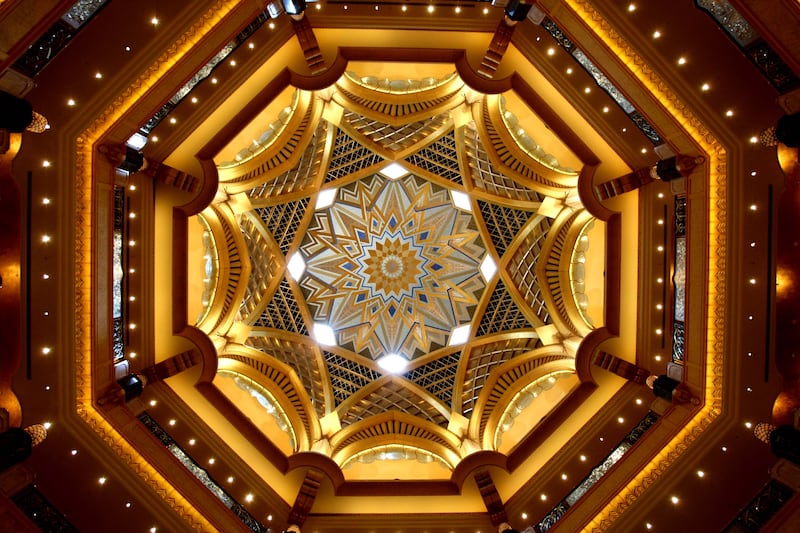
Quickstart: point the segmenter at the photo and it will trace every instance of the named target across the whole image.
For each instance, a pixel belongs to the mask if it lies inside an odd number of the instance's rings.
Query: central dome
[[[335,331],[340,345],[369,358],[376,359],[388,353],[395,353],[414,358],[446,345],[453,329],[470,321],[486,285],[478,268],[486,252],[471,211],[454,206],[451,190],[411,174],[399,179],[389,179],[379,173],[340,188],[332,205],[317,210],[300,247],[307,264],[306,275],[300,283],[315,322],[325,322]]]

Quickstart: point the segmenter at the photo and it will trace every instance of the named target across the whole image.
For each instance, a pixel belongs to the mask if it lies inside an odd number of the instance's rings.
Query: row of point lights
[[[699,86],[701,93],[707,93],[712,90],[712,85],[708,81],[704,81]],[[689,61],[685,55],[680,55],[676,61],[677,65],[681,67],[687,65]],[[729,118],[733,118],[736,114],[734,108],[726,108],[723,113],[724,117]],[[653,31],[652,36],[653,40],[659,40],[663,35],[662,31],[658,29]],[[635,3],[630,3],[627,8],[628,13],[633,13],[636,11],[637,7]],[[750,136],[749,141],[754,144],[758,142],[758,136]]]
[[[590,459],[586,453],[580,453],[577,458],[580,464],[584,464]],[[549,496],[545,493],[541,493],[538,499],[542,502],[548,502]],[[563,481],[568,481],[569,477],[566,472],[562,472],[559,478]],[[528,520],[529,516],[528,512],[522,512],[519,517],[523,520]],[[644,403],[641,398],[635,398],[634,403],[638,406],[642,406]],[[620,415],[615,421],[619,424],[624,424],[626,419]],[[600,436],[598,441],[603,442],[605,441],[604,437]],[[699,477],[703,477],[705,474],[698,470]]]
[[[255,495],[251,492],[247,492],[243,498],[246,503],[253,503],[255,500]],[[198,443],[198,441],[195,437],[191,437],[186,442],[189,447],[195,447]],[[218,463],[215,457],[211,456],[205,461],[209,466],[213,466]],[[168,421],[168,425],[174,428],[179,424],[176,418],[170,418]],[[237,479],[232,475],[228,475],[225,479],[228,484],[233,484]],[[158,403],[157,399],[152,399],[148,402],[150,407],[156,407]],[[268,514],[266,517],[266,521],[270,522],[274,519],[272,514]],[[73,456],[78,452],[73,450]],[[102,485],[106,481],[101,481]],[[103,480],[106,478],[101,478],[99,479]]]

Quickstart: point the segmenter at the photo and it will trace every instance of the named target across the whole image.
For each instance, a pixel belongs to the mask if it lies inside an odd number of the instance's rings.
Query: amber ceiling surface
[[[252,419],[272,414],[276,424],[261,428],[288,453],[313,450],[329,456],[342,468],[378,460],[411,460],[432,466],[422,477],[447,477],[463,458],[478,449],[499,450],[516,417],[535,404],[540,416],[559,403],[577,384],[574,348],[593,327],[588,311],[585,270],[586,254],[605,254],[591,245],[588,234],[595,222],[576,198],[578,172],[562,163],[526,129],[502,95],[484,95],[471,90],[453,73],[436,78],[394,80],[347,72],[333,87],[317,92],[296,90],[273,121],[248,126],[253,142],[224,152],[232,157],[217,161],[221,183],[215,201],[197,217],[205,234],[205,265],[194,265],[208,280],[198,325],[219,346],[217,384],[222,391],[246,390],[254,401],[240,407]],[[506,450],[534,429],[530,425],[503,444]]]

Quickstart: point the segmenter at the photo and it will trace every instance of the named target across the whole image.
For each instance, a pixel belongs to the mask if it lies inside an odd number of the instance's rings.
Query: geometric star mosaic
[[[446,345],[453,328],[469,322],[486,285],[478,269],[486,251],[471,212],[455,207],[448,189],[413,175],[394,180],[379,174],[340,187],[333,205],[316,211],[300,248],[307,265],[306,272],[300,283],[307,304],[315,322],[325,322],[335,331],[339,345],[373,360],[391,352],[412,359]]]

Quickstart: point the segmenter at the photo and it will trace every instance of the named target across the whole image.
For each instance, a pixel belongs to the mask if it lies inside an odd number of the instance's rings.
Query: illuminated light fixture
[[[232,60],[230,60],[229,64],[231,65],[229,66],[235,67],[237,63],[236,62],[233,58]]]
[[[455,9],[455,13],[458,14],[461,12],[461,8],[460,6],[456,6]]]
[[[129,325],[129,329],[134,330],[138,327],[137,326],[135,323],[132,323]]]
[[[156,141],[157,143],[159,139],[158,136],[153,136],[151,140],[151,141],[155,143]]]
[[[662,310],[663,308],[663,304],[660,304],[660,303],[656,305],[656,309],[658,310]]]
[[[555,49],[553,47],[549,47],[547,51],[547,55],[552,56],[555,54]]]
[[[50,164],[49,160],[43,160],[42,163],[42,167],[47,168],[51,166],[51,162]]]
[[[401,355],[393,353],[391,353],[381,358],[377,361],[378,365],[384,370],[392,374],[399,374],[405,371],[408,366],[409,361]]]
[[[561,475],[561,479],[563,480],[567,480],[568,478],[567,474],[566,473],[562,473]]]
[[[747,429],[751,429],[752,427],[752,423],[749,421],[748,421],[744,424]]]
[[[602,113],[608,113],[610,110],[608,106],[605,106],[602,111],[604,112]]]
[[[132,247],[136,245],[136,241],[134,240],[129,240],[128,245]]]
[[[696,475],[700,478],[704,478],[705,476],[705,472],[702,470],[698,470],[696,473]]]
[[[151,399],[149,403],[150,406],[153,407],[157,405],[157,401],[155,399]]]
[[[72,456],[76,456],[78,454],[78,450],[76,449],[72,449],[70,453],[71,453]]]
[[[212,457],[208,459],[208,464],[210,465],[214,465],[215,463],[215,458]]]
[[[701,87],[701,91],[706,92],[710,90],[710,84],[706,83],[704,83]]]
[[[291,16],[297,16],[302,15],[306,8],[306,0],[282,0],[283,8],[286,13]]]
[[[521,517],[523,520],[527,520],[528,516],[526,512],[522,512],[524,513],[521,513]]]
[[[660,199],[664,198],[664,194],[662,193],[658,193],[657,197]]]
[[[98,483],[101,485],[103,485],[106,483],[107,479],[107,478],[103,476],[98,479]]]
[[[131,508],[132,504],[131,502],[126,502],[125,504],[125,508]]]
[[[156,533],[157,529],[156,527],[151,527],[149,531],[151,532],[149,533]]]
[[[660,362],[662,359],[663,358],[659,355],[657,355],[654,357],[655,361]]]
[[[541,501],[546,501],[547,499],[547,495],[545,494],[541,494],[540,497]]]
[[[749,140],[749,141],[751,144],[755,144],[759,142],[759,140],[757,136],[752,136]]]
[[[634,12],[636,10],[636,6],[634,3],[630,3],[632,4],[629,4],[627,9],[629,13],[630,12]]]
[[[662,329],[658,328],[655,331],[656,335],[662,335],[663,332]]]
[[[497,267],[491,255],[487,254],[482,261],[480,266],[480,270],[483,277],[486,282],[489,282],[497,271]]]
[[[732,117],[734,114],[733,110],[732,109],[728,109],[725,114],[727,118],[728,117]]]
[[[315,205],[315,210],[323,209],[333,204],[336,198],[337,194],[337,189],[327,189],[320,191],[317,197]]]
[[[405,5],[403,5],[401,9],[404,12],[408,11],[407,10],[407,6]]]
[[[175,426],[176,424],[176,420],[174,419],[170,419],[169,421],[169,425],[171,426]]]
[[[678,504],[680,501],[680,499],[676,496],[672,496],[670,499],[673,504]]]
[[[380,174],[389,179],[394,180],[398,179],[410,173],[408,170],[400,164],[396,162],[393,162],[388,165],[379,171]]]
[[[94,77],[97,79],[102,79],[103,77],[102,73],[98,71],[99,72],[96,72]]]
[[[588,87],[588,86],[584,88],[584,92],[585,94],[589,94],[591,91],[591,87]]]
[[[129,214],[129,218],[131,219],[135,219],[136,217],[136,213],[134,212],[130,212]]]
[[[228,484],[229,483],[232,483],[234,481],[234,477],[233,476],[229,476],[227,479]]]
[[[67,100],[67,105],[71,107],[76,105],[76,103],[74,99],[71,98]]]
[[[487,15],[489,13],[489,9],[486,7],[484,7],[483,12],[484,15]]]
[[[681,56],[682,57],[679,57],[677,61],[678,65],[685,65],[687,61],[685,57]]]
[[[463,210],[471,212],[472,210],[468,195],[460,191],[450,190],[452,201],[455,207]]]
[[[660,244],[657,248],[658,253],[659,252],[663,252],[664,251],[664,247],[661,245]]]
[[[751,285],[755,285],[756,284],[756,280],[755,278],[751,278],[750,277],[749,282]]]
[[[727,446],[722,446],[721,449],[722,452],[727,452],[728,449]]]
[[[275,24],[272,22],[270,22],[268,26],[269,26],[270,29],[274,29],[275,28]],[[347,9],[346,5],[345,7],[345,11]]]
[[[621,424],[624,423],[624,418],[622,417],[618,417],[617,421]]]
[[[196,97],[192,97],[190,101],[195,104],[198,103],[198,99]]]
[[[662,219],[658,219],[657,222],[658,225],[662,225],[664,224],[664,220]]]
[[[642,148],[641,151],[642,154],[646,154],[647,152],[647,148]]]
[[[44,426],[45,430],[49,430],[52,426],[52,423],[48,421],[43,423],[43,428]]]
[[[51,386],[50,385],[46,385],[44,388],[45,391],[49,391],[51,390]],[[750,392],[749,390],[748,392]]]
[[[755,171],[752,171],[750,175],[752,176],[750,177],[756,177],[757,175],[757,171],[753,170]]]
[[[435,8],[431,3],[427,8],[428,13],[433,13],[435,10]]]
[[[193,438],[189,440],[188,443],[190,446],[194,446],[196,442],[196,439]]]
[[[273,517],[271,514],[267,516],[267,521],[272,521]]]
[[[301,278],[306,268],[306,264],[300,252],[295,252],[291,257],[287,265],[287,269],[291,277],[296,281],[300,281]]]
[[[152,17],[151,21],[150,21],[152,25],[157,26],[159,23],[160,22],[158,18],[154,16],[155,17]]]
[[[645,525],[648,530],[652,529],[652,527],[653,527],[651,523],[647,522]]]
[[[126,52],[130,52],[131,51],[131,47],[129,46],[125,46],[124,49]]]
[[[42,200],[42,204],[44,205],[48,205],[52,202],[51,201],[48,197],[44,197]]]
[[[135,352],[130,352],[128,355],[128,357],[132,359],[137,357],[137,353]]]
[[[652,35],[653,38],[656,39],[660,38],[662,34],[661,33],[659,30],[655,30]]]
[[[641,398],[637,398],[635,401],[637,405],[642,405],[643,402]]]
[[[46,355],[50,353],[51,353],[52,349],[50,347],[46,346],[41,349],[42,353]]]
[[[329,325],[321,323],[314,323],[312,330],[314,338],[320,345],[327,346],[335,346],[337,342],[336,336],[334,330]]]
[[[248,493],[245,497],[245,500],[249,503],[253,501],[254,499],[254,497],[252,493]]]
[[[169,121],[171,125],[172,123],[173,125],[177,123],[177,119],[175,117],[171,117]]]
[[[471,329],[470,324],[465,324],[460,326],[455,327],[451,332],[450,338],[448,344],[451,346],[463,344],[466,342],[469,337]]]
[[[567,75],[571,75],[573,73],[573,69],[570,67],[566,69],[566,73]]]
[[[146,145],[147,141],[147,137],[139,132],[135,132],[130,136],[126,142],[127,145],[135,150],[141,150]]]
[[[252,50],[253,49],[255,48],[255,44],[251,42],[251,43],[248,44],[248,48]],[[319,9],[319,4],[317,4],[317,9]]]
[[[41,237],[41,242],[45,243],[49,243],[51,241],[51,237],[48,235],[46,234]]]

